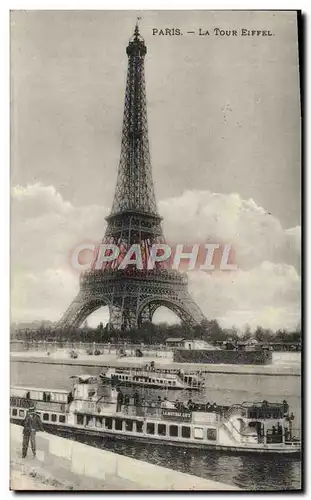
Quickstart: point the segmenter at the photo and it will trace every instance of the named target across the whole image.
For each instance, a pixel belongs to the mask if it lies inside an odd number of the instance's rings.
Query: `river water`
[[[167,446],[150,445],[114,440],[105,440],[99,444],[97,439],[92,444],[89,437],[85,442],[108,449],[117,453],[163,466],[230,484],[234,484],[242,488],[256,490],[278,490],[299,489],[301,478],[301,463],[299,459],[281,457],[227,454],[210,450],[188,450]],[[285,398],[296,416],[292,427],[300,429],[301,413],[301,380],[299,376],[235,374],[216,374],[208,373],[206,377],[206,386],[203,392],[193,393],[186,391],[169,391],[169,399],[188,400],[190,396],[194,401],[215,402],[219,404],[226,404],[240,403],[244,401],[261,401],[265,399],[271,402],[281,402]],[[30,386],[55,389],[61,388],[66,389],[71,387],[70,376],[78,375],[84,372],[96,375],[101,371],[99,367],[88,367],[83,369],[77,366],[58,365],[34,363],[12,362],[11,377],[11,385]],[[143,392],[146,399],[163,395],[163,391],[150,390]]]

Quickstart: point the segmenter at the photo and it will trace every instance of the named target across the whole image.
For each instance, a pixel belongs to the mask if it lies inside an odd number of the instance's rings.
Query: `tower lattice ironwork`
[[[127,47],[128,65],[122,133],[121,153],[116,188],[111,213],[107,218],[107,228],[102,243],[117,245],[120,250],[118,258],[111,262],[107,262],[98,269],[96,257],[91,269],[80,276],[80,291],[59,322],[58,327],[77,327],[92,313],[101,306],[108,305],[110,317],[109,325],[117,329],[127,329],[139,326],[146,321],[152,321],[153,314],[159,307],[164,306],[175,312],[189,327],[200,323],[205,317],[190,295],[187,288],[187,275],[166,268],[164,263],[156,263],[154,269],[147,269],[147,264],[153,244],[165,242],[161,225],[161,218],[158,214],[152,176],[148,136],[146,94],[144,68],[144,58],[148,50],[136,24],[134,33]],[[119,265],[127,251],[134,244],[139,245],[144,269],[138,269],[131,264],[120,270]]]

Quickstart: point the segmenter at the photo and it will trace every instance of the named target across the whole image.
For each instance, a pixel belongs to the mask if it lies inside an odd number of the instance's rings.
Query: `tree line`
[[[222,328],[219,324],[217,320],[204,320],[201,324],[194,327],[190,327],[182,324],[176,324],[170,325],[166,323],[152,324],[154,323],[145,323],[139,328],[133,328],[125,331],[109,328],[101,323],[95,328],[91,328],[85,323],[81,328],[69,328],[57,329],[51,325],[40,324],[35,328],[18,328],[18,325],[11,329],[11,337],[17,340],[31,341],[62,342],[68,341],[73,342],[120,343],[125,342],[130,343],[159,344],[164,344],[167,338],[173,337],[175,338],[198,339],[214,344],[221,342],[232,341],[232,342],[243,341],[254,339],[258,342],[268,343],[273,342],[278,342],[283,343],[290,342],[301,342],[301,330],[299,326],[294,330],[290,330],[280,329],[275,332],[269,329],[266,329],[259,326],[253,331],[247,326],[243,332],[239,332],[236,328]]]

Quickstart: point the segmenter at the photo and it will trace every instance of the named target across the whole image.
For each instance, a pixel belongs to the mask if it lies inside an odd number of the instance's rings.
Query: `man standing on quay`
[[[36,431],[40,430],[43,431],[43,426],[39,416],[35,411],[35,406],[28,409],[26,417],[24,421],[23,436],[22,453],[22,457],[25,458],[27,454],[29,443],[30,439],[32,452],[34,457],[36,456]]]

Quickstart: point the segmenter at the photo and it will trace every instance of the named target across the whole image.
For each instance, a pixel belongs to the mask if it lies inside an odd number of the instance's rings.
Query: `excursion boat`
[[[204,379],[199,373],[191,372],[184,372],[181,370],[176,370],[172,372],[166,370],[151,368],[147,369],[137,368],[113,368],[107,367],[98,375],[103,382],[109,382],[113,384],[131,386],[137,386],[153,388],[170,389],[177,390],[181,389],[188,390],[201,390],[204,386]]]
[[[222,450],[228,452],[266,453],[273,454],[300,455],[301,443],[293,434],[292,424],[293,414],[289,417],[289,408],[279,403],[243,403],[230,406],[214,406],[202,411],[182,410],[174,408],[172,404],[164,400],[159,407],[151,404],[145,405],[138,401],[134,404],[119,405],[117,389],[106,385],[103,396],[98,395],[98,379],[89,375],[75,377],[73,391],[67,391],[20,387],[11,387],[10,414],[12,423],[22,423],[30,406],[35,406],[46,431],[72,437],[80,435],[94,437],[132,440],[158,444],[164,444],[182,447]]]

